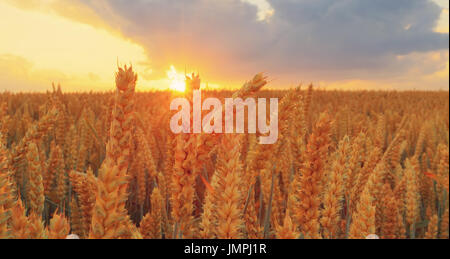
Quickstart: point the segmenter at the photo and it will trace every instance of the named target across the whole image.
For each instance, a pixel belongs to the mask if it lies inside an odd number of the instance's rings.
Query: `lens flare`
[[[185,92],[186,87],[185,80],[185,76],[182,74],[178,73],[173,65],[171,65],[170,70],[167,71],[167,76],[170,81],[170,85],[169,88],[174,91],[183,92]]]

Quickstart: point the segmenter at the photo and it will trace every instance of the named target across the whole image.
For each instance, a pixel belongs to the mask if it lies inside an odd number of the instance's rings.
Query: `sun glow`
[[[66,91],[90,91],[92,86],[97,90],[105,90],[110,89],[111,79],[111,71],[115,71],[117,59],[136,64],[135,68],[141,71],[148,69],[148,65],[137,65],[148,59],[143,47],[107,30],[65,18],[48,11],[32,8],[52,2],[73,2],[47,0],[45,1],[0,1],[0,35],[9,35],[0,40],[0,90],[23,91],[44,91],[51,87],[51,82],[60,83]],[[17,6],[9,3],[17,2]],[[56,38],[55,35],[64,35]],[[40,30],[31,29],[36,27]]]
[[[169,88],[174,91],[183,92],[184,92],[186,87],[185,82],[185,75],[178,73],[173,65],[171,65],[170,70],[167,71],[167,76],[170,81],[170,85]]]

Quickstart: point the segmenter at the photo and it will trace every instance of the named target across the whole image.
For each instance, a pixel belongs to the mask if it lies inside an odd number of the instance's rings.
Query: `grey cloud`
[[[331,49],[365,56],[382,55],[388,53],[404,54],[414,51],[425,51],[438,49],[448,46],[448,36],[437,34],[432,31],[441,12],[439,7],[434,3],[422,0],[343,0],[339,1],[329,0],[301,1],[285,0],[271,0],[272,4],[277,11],[275,18],[281,21],[286,21],[291,28],[292,38],[299,40],[305,35],[313,39],[314,43],[320,43],[316,47],[325,47],[333,45]],[[408,30],[404,29],[409,26]]]
[[[448,49],[449,39],[448,34],[434,33],[433,29],[440,15],[440,8],[434,3],[428,0],[268,0],[275,11],[269,22],[257,22],[257,7],[237,0],[220,1],[208,0],[135,0],[102,0],[104,4],[98,4],[100,0],[82,0],[113,26],[119,28],[122,33],[145,46],[155,70],[173,61],[181,61],[204,68],[209,67],[209,72],[224,76],[229,75],[245,75],[263,70],[282,77],[290,78],[304,74],[323,79],[343,79],[351,77],[372,78],[397,74],[407,70],[408,66],[415,65],[397,61],[396,56],[412,53]]]

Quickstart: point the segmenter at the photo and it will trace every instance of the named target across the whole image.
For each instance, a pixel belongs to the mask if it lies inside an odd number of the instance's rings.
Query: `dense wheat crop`
[[[311,238],[364,238],[373,233],[384,239],[404,238],[449,238],[449,92],[324,91],[306,87],[283,91],[263,90],[266,80],[261,74],[256,76],[235,93],[224,91],[204,91],[203,96],[226,97],[279,97],[279,139],[274,145],[259,145],[256,134],[173,134],[168,125],[173,112],[169,108],[171,100],[180,94],[169,92],[135,93],[137,77],[131,68],[124,67],[116,73],[116,91],[109,93],[62,93],[60,86],[45,94],[0,94],[0,238],[65,238],[71,233],[83,238],[146,238],[150,239],[203,238],[275,238],[288,239]],[[200,78],[193,76],[187,79],[186,97],[191,98],[192,90],[200,88]]]

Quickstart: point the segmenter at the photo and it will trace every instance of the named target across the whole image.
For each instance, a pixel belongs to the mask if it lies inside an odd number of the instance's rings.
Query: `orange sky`
[[[321,76],[320,63],[314,73],[299,68],[297,72],[284,73],[267,71],[267,63],[253,62],[250,56],[245,64],[240,64],[239,59],[231,56],[237,53],[245,57],[246,53],[239,49],[232,53],[225,48],[217,47],[213,49],[217,55],[210,55],[205,46],[193,47],[195,40],[184,42],[182,46],[171,35],[155,36],[150,40],[137,32],[130,36],[124,28],[133,27],[132,21],[128,20],[125,15],[120,16],[111,11],[111,17],[106,18],[95,12],[95,8],[110,8],[106,0],[94,1],[93,7],[70,0],[8,0],[0,2],[0,33],[3,37],[0,41],[0,91],[44,91],[51,88],[51,82],[60,82],[65,91],[111,90],[114,82],[113,78],[117,60],[121,63],[132,63],[139,75],[138,90],[167,89],[171,83],[166,73],[173,65],[180,75],[187,71],[200,71],[204,83],[211,87],[237,87],[243,81],[252,77],[249,71],[256,73],[262,71],[272,77],[274,87],[291,87],[300,82],[312,82],[321,87],[349,89],[415,89],[448,90],[449,66],[448,57],[449,53],[448,49],[417,52],[412,50],[404,55],[396,55],[397,62],[410,64],[396,74],[390,74],[388,70],[385,77],[383,71],[377,68],[377,77],[365,76],[371,73],[370,69],[353,74],[347,70],[345,77]],[[253,22],[270,27],[271,17],[278,13],[264,0],[245,0],[258,9]],[[434,31],[448,35],[449,30],[448,15],[448,1],[436,1],[442,9],[441,17]],[[165,48],[164,56],[151,48],[153,42]],[[327,67],[322,74],[339,74],[339,71],[332,71]],[[185,39],[189,39],[189,27],[180,33],[185,34]],[[247,51],[252,52],[250,44]],[[288,61],[280,64],[288,65]],[[148,33],[154,32],[149,29]]]

